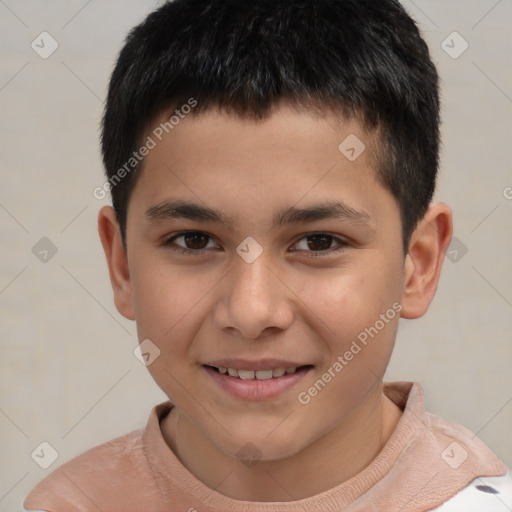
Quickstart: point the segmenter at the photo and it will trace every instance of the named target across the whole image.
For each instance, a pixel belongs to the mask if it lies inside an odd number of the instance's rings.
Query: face
[[[262,459],[278,459],[297,453],[340,425],[362,404],[382,379],[391,354],[397,327],[404,280],[404,260],[399,209],[394,197],[377,181],[374,139],[355,120],[347,121],[328,113],[322,117],[281,106],[265,121],[246,120],[213,111],[182,119],[146,156],[142,172],[130,198],[127,219],[127,256],[130,279],[130,301],[140,340],[149,339],[161,352],[147,369],[175,406],[222,452],[234,455],[250,443],[258,448]],[[362,146],[352,143],[341,152],[340,143],[353,134],[367,147],[354,161]]]

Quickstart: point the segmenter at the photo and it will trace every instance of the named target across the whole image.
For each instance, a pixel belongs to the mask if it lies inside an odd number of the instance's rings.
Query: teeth
[[[273,369],[272,374],[273,377],[279,377],[284,375],[285,373],[285,368],[281,367],[279,368]]]
[[[261,380],[267,380],[272,378],[273,377],[273,373],[272,370],[261,370],[255,372],[256,379]]]
[[[238,370],[238,377],[242,379],[247,380],[254,379],[255,375],[255,373],[254,371],[244,370]]]
[[[251,370],[239,370],[232,368],[218,367],[219,373],[223,374],[227,374],[233,377],[237,377],[243,380],[268,380],[274,378],[280,377],[286,374],[291,374],[295,373],[297,368],[293,367],[287,368],[281,367],[273,369],[253,371]]]

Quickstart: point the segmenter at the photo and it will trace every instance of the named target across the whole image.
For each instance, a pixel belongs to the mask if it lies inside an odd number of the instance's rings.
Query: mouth
[[[311,367],[313,365],[306,365],[294,367],[281,367],[269,369],[257,370],[252,370],[238,369],[229,367],[219,366],[218,367],[206,365],[221,374],[226,375],[244,380],[267,380],[293,374],[304,368]]]
[[[259,367],[250,369],[245,364],[245,368],[237,368],[232,366],[214,365],[204,364],[203,368],[213,381],[223,390],[236,397],[254,401],[272,398],[277,396],[293,387],[300,381],[313,369],[313,365],[279,366],[272,367],[270,364],[266,369],[262,364],[254,365]]]

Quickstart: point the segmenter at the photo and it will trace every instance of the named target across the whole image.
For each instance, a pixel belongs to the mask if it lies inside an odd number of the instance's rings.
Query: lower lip
[[[203,368],[210,377],[222,388],[233,395],[239,398],[256,401],[275,397],[294,386],[305,377],[305,375],[313,368],[310,366],[296,370],[294,374],[286,374],[280,377],[264,380],[253,379],[251,380],[244,380],[237,377],[233,377],[228,374],[222,374],[208,366],[203,366]]]

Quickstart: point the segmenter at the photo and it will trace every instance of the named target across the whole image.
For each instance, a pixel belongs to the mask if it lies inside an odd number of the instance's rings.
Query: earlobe
[[[424,315],[428,309],[437,289],[445,253],[451,240],[453,229],[451,208],[443,203],[430,205],[424,217],[418,224],[411,237],[408,253],[405,260],[404,271],[404,287],[402,299],[402,308],[401,317],[410,319],[418,318]]]
[[[98,217],[98,231],[108,264],[110,279],[114,294],[114,300],[116,307],[121,315],[130,320],[135,320],[133,304],[133,290],[129,270],[127,256],[126,252],[123,246],[120,229],[114,209],[109,206],[104,206],[100,211]]]

